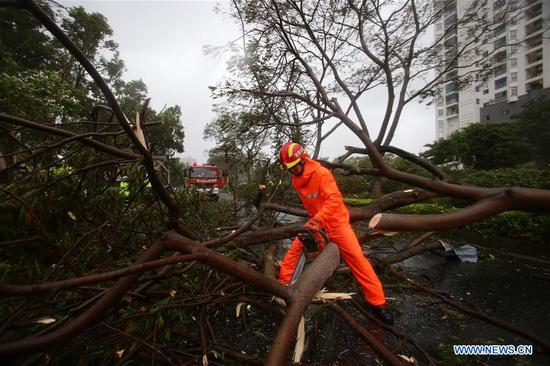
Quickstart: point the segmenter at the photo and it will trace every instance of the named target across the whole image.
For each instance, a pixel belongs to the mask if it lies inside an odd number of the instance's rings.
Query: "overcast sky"
[[[214,12],[216,1],[137,1],[133,0],[117,1],[88,0],[83,1],[63,0],[58,2],[66,6],[83,6],[87,11],[103,13],[114,32],[113,38],[119,45],[120,57],[125,61],[126,69],[123,79],[128,80],[141,79],[147,84],[152,107],[158,111],[165,105],[181,105],[185,133],[185,151],[183,156],[201,162],[207,160],[207,150],[215,145],[212,141],[203,141],[202,132],[205,125],[215,117],[211,110],[213,102],[208,87],[214,85],[224,77],[226,58],[222,55],[215,57],[204,55],[203,47],[207,45],[221,46],[237,39],[240,35],[239,27],[228,17]],[[414,153],[424,150],[422,145],[433,142],[435,135],[434,108],[414,103],[405,108],[401,121],[392,144]],[[370,130],[377,132],[385,108],[385,90],[381,89],[368,95],[362,109]],[[335,157],[344,153],[344,145],[360,145],[353,133],[342,130],[324,143],[321,153],[323,157]]]

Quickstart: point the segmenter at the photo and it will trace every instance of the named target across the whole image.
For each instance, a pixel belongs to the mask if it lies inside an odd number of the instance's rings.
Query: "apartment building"
[[[509,122],[511,115],[520,111],[522,106],[534,98],[550,97],[550,1],[546,0],[454,0],[435,24],[435,39],[441,38],[440,46],[442,60],[448,60],[450,66],[444,76],[445,83],[439,87],[436,103],[436,138],[447,138],[451,133],[472,123],[490,123]],[[460,23],[471,6],[476,4],[482,18],[490,22],[489,30],[478,44],[471,44],[471,33]],[[461,83],[465,75],[471,75],[470,83]]]

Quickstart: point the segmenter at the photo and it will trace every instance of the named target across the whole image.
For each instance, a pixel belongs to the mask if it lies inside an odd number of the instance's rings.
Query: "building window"
[[[447,96],[446,97],[446,103],[447,105],[451,104],[458,103],[459,99],[459,95],[457,94],[452,94]]]
[[[480,88],[479,86],[476,86],[475,89],[476,92],[479,92]]]
[[[507,55],[506,49],[503,50],[495,54],[493,58],[494,62],[494,63],[498,63],[502,62],[506,59]]]
[[[517,67],[517,58],[510,58],[510,67],[514,67],[513,68]]]
[[[510,90],[510,96],[517,96],[517,86],[513,86],[515,87],[511,87]]]
[[[443,30],[443,26],[442,23],[437,23],[436,26],[436,31],[441,31]]]
[[[488,94],[489,93],[489,89],[485,89],[484,91],[483,89],[483,94]]]
[[[480,99],[478,98],[476,98],[476,104],[480,104]]]
[[[510,39],[511,41],[516,40],[517,40],[517,30],[511,30],[509,33]]]
[[[507,98],[507,91],[505,90],[501,92],[495,94],[495,98],[494,99],[496,102],[504,100]]]
[[[494,32],[494,37],[496,37],[506,31],[506,24],[504,23],[495,28],[493,32]]]
[[[513,82],[517,82],[517,72],[514,72],[510,73],[510,81]]]
[[[447,85],[446,88],[446,93],[449,94],[457,91],[458,87],[458,84],[453,82],[453,83]]]
[[[447,116],[451,116],[458,115],[459,113],[459,111],[458,106],[447,107]]]
[[[507,79],[508,78],[505,77],[495,80],[495,89],[499,89],[505,87],[507,84]]]
[[[505,46],[507,41],[506,42],[506,37],[503,37],[499,39],[494,41],[494,50],[499,49],[497,48],[503,47]]]
[[[506,4],[506,1],[504,0],[496,0],[498,1],[494,1],[493,6],[493,10],[495,11],[500,8]]]
[[[494,76],[500,75],[501,74],[506,73],[507,69],[507,67],[506,63],[502,63],[504,64],[499,65],[495,67],[494,66],[493,72]]]
[[[543,59],[543,50],[541,49],[538,50],[530,53],[526,55],[526,62],[527,64],[531,64],[539,61]]]
[[[541,79],[526,84],[526,90],[528,93],[532,91],[533,90],[538,90],[543,88],[543,80]]]
[[[488,120],[486,121],[490,120],[490,115],[486,115],[485,118],[485,120]]]
[[[444,114],[444,110],[438,110],[438,117],[442,117]]]
[[[516,44],[514,44],[510,46],[510,54],[514,54],[518,52],[519,46]]]

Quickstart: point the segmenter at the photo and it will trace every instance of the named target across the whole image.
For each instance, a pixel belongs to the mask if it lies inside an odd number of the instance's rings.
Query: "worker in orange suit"
[[[372,311],[379,319],[388,324],[393,324],[393,319],[386,306],[386,301],[382,285],[370,263],[364,255],[357,238],[349,222],[349,213],[331,172],[316,161],[311,160],[300,144],[288,142],[280,149],[279,160],[283,168],[292,174],[292,183],[310,217],[304,226],[314,231],[324,229],[330,240],[336,244],[339,249],[341,258],[344,260],[359,283],[367,301],[372,307]],[[279,274],[279,281],[284,284],[289,284],[302,251],[302,243],[296,237],[283,259]]]

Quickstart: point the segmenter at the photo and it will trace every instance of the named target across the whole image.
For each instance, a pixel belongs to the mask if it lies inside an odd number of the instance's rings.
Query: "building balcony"
[[[490,99],[490,100],[484,103],[483,102],[483,107],[485,107],[503,102],[507,101],[511,101],[510,100],[507,95],[507,91],[506,90],[495,94],[494,99]]]
[[[446,113],[447,111],[446,116],[447,118],[451,118],[458,117],[459,111],[458,105],[456,106],[448,107]]]
[[[451,26],[452,25],[456,25],[458,20],[457,14],[458,13],[454,12],[445,17],[444,23],[445,27]]]
[[[506,90],[499,92],[495,94],[495,98],[494,99],[495,103],[497,103],[502,102],[507,100],[507,90]]]
[[[447,40],[453,37],[457,37],[457,27],[455,26],[445,30],[444,40]]]
[[[456,94],[453,94],[446,96],[446,106],[449,107],[450,107],[454,105],[458,105],[459,100],[459,96],[458,93],[454,93]]]
[[[449,73],[456,71],[457,68],[458,70],[458,58],[455,57],[454,59],[446,60],[445,61],[444,66],[448,71],[449,69]]]
[[[506,49],[503,50],[498,52],[493,56],[493,60],[495,64],[502,62],[506,59],[507,55],[507,53]]]
[[[542,13],[542,4],[543,3],[539,2],[538,3],[534,3],[533,5],[526,8],[524,12],[524,19],[527,21],[531,20],[541,15]]]
[[[451,48],[453,49],[448,49],[444,54],[445,60],[449,60],[448,61],[456,59],[458,55],[458,50],[455,48]]]
[[[449,25],[447,26],[446,24],[445,29],[445,34],[448,35],[457,35],[457,27],[456,22],[455,24]],[[445,38],[447,39],[447,35]]]
[[[525,25],[525,33],[526,37],[534,34],[538,32],[542,32],[543,28],[543,20],[542,18],[538,18],[538,19],[529,23]]]
[[[507,77],[505,76],[501,78],[494,81],[494,86],[496,91],[497,90],[503,88],[505,88],[507,85]]]
[[[526,82],[526,92],[528,93],[535,90],[543,89],[543,80],[541,77],[540,79]]]
[[[497,103],[495,101],[494,99],[490,99],[490,100],[484,103],[483,102],[483,107],[486,107]]]
[[[505,63],[503,63],[499,65],[494,67],[493,70],[493,74],[495,77],[499,75],[505,74],[507,71],[507,64]]]
[[[451,35],[453,36],[451,37],[450,37],[444,41],[444,46],[447,48],[456,48],[458,45],[458,39],[456,33]]]
[[[508,8],[509,11],[513,11],[517,10],[521,8],[521,4],[522,0],[510,0]]]
[[[526,69],[526,73],[525,78],[526,76],[526,82],[528,83],[536,81],[542,78],[543,76],[542,68],[542,64],[541,64],[528,69]]]
[[[454,82],[447,84],[445,88],[446,90],[446,94],[449,95],[457,92],[458,90],[458,84],[459,83]]]
[[[543,60],[543,49],[541,48],[539,49],[534,51],[527,54],[526,55],[526,63],[529,67],[530,65],[535,63],[540,62]]]
[[[444,79],[447,83],[447,81],[451,81],[457,78],[458,76],[458,70],[454,69],[445,74],[445,78]]]
[[[505,47],[507,43],[506,38],[507,37],[503,37],[499,39],[494,41],[494,50],[496,50],[500,48]]]
[[[525,44],[525,48],[526,50],[530,50],[537,47],[542,46],[543,42],[543,39],[542,34],[539,34],[532,37],[525,39],[524,44]]]
[[[527,8],[528,8],[536,4],[541,4],[542,2],[542,0],[524,0],[524,7]]]
[[[457,13],[457,9],[456,2],[452,2],[451,4],[450,2],[444,6],[446,6],[444,16],[447,17],[453,14],[455,14]]]
[[[506,0],[497,0],[493,2],[493,11],[495,12],[499,10],[501,10],[502,7],[506,5]]]
[[[493,31],[493,35],[495,38],[502,34],[506,32],[506,23],[505,23],[496,27]]]

